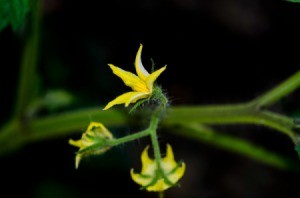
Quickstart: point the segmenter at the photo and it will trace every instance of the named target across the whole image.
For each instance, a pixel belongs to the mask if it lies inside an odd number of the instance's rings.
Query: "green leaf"
[[[289,2],[300,3],[300,0],[285,0]]]
[[[74,100],[74,97],[69,93],[63,90],[52,90],[47,93],[43,99],[43,102],[44,106],[50,110],[56,110],[63,107],[70,105]]]
[[[32,116],[34,115],[42,109],[46,109],[50,111],[55,111],[62,108],[67,106],[73,103],[75,99],[69,92],[62,90],[51,90],[53,91],[48,91],[44,96],[37,99],[31,103],[27,109],[27,114],[28,116]]]
[[[269,150],[267,150],[259,146],[242,139],[219,132],[216,131],[204,125],[196,124],[182,124],[180,125],[176,125],[176,128],[173,128],[173,130],[168,130],[168,131],[181,136],[195,140],[197,140],[213,145],[222,149],[237,153],[263,163],[285,170],[292,170],[298,172],[300,172],[299,162],[289,158],[281,155]],[[294,148],[299,152],[297,149],[300,149],[298,146]]]
[[[10,25],[11,25],[13,30],[16,31],[21,27],[27,14],[29,10],[29,0],[0,0],[0,31]]]

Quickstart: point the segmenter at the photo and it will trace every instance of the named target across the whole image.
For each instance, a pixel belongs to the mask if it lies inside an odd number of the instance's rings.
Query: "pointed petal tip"
[[[68,143],[73,146],[78,147],[80,148],[81,144],[81,140],[82,139],[78,140],[69,139]]]
[[[163,67],[157,70],[150,74],[151,75],[147,78],[146,82],[147,86],[149,89],[150,90],[152,91],[153,85],[155,81],[161,74],[166,68],[166,66]]]
[[[74,141],[73,139],[69,139],[68,142],[70,145],[73,145]]]
[[[184,170],[186,168],[186,164],[183,162],[182,161],[181,166]]]
[[[165,69],[166,71],[167,66],[166,64],[165,66],[164,66],[159,70],[162,70],[162,73]]]
[[[143,80],[144,82],[150,74],[147,71],[144,67],[142,63],[141,57],[143,45],[141,43],[140,46],[136,55],[135,64],[134,62],[136,71],[137,75],[138,73],[139,78]]]
[[[144,149],[143,152],[144,154],[144,152],[148,152],[149,146],[148,144]]]
[[[107,104],[102,110],[104,111],[110,108],[110,106],[109,108]]]
[[[172,148],[170,144],[167,144],[166,147],[166,158],[169,158],[173,159],[174,157],[173,149]]]
[[[143,151],[141,155],[141,160],[143,164],[146,164],[152,162],[152,160],[149,156],[148,153],[149,145],[147,145]]]
[[[108,109],[109,109],[108,105],[106,105],[102,110],[104,111]]]
[[[80,161],[81,161],[81,156],[79,155],[77,155],[75,159],[75,169],[78,169]]]
[[[178,175],[178,179],[182,178],[185,172],[186,168],[186,165],[183,161],[180,166],[182,167],[178,168],[178,170],[176,171]]]
[[[129,99],[124,105],[124,107],[128,107],[131,101]]]
[[[116,66],[112,64],[108,64],[109,67],[113,70],[115,67],[116,69]]]
[[[172,149],[171,145],[169,144],[171,143],[167,143],[166,146],[167,148],[171,148]]]
[[[133,177],[135,174],[134,169],[132,167],[130,170],[131,177]]]
[[[115,105],[113,102],[114,100],[110,102],[103,108],[103,110],[107,110],[111,108],[111,107]]]

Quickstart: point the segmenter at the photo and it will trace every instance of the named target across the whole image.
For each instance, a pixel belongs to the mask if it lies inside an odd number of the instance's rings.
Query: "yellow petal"
[[[167,144],[166,154],[166,158],[165,156],[164,160],[169,161],[174,161],[174,154],[172,148],[170,144]]]
[[[138,93],[133,96],[132,97],[125,105],[127,107],[130,103],[134,103],[138,100],[140,99],[149,97],[150,94],[146,92],[140,92]]]
[[[181,177],[182,179],[182,177],[184,174],[186,167],[185,163],[183,163],[182,162],[181,167],[178,167],[175,172],[167,176],[170,181],[175,184],[175,182],[176,184]]]
[[[95,142],[95,135],[93,131],[86,131],[82,136],[81,141],[82,139],[82,145],[83,147],[87,147],[93,145]]]
[[[141,156],[142,166],[141,174],[150,175],[155,175],[156,167],[157,169],[155,161],[150,158],[149,157],[148,152],[149,146],[147,146],[143,151]]]
[[[131,169],[130,173],[133,180],[138,184],[142,186],[146,186],[151,182],[152,178],[153,177],[146,178],[148,177],[144,177],[139,174],[134,173],[134,171],[135,170]]]
[[[76,140],[70,139],[69,142],[69,144],[80,148],[81,146],[82,148],[82,142],[80,138],[80,140]]]
[[[103,124],[102,124],[98,122],[91,122],[88,127],[87,130],[87,131],[91,131],[92,129],[96,127],[105,128],[106,129]]]
[[[110,108],[115,105],[119,104],[123,104],[124,103],[126,108],[130,103],[133,103],[137,101],[139,99],[145,98],[149,96],[149,94],[148,93],[140,92],[128,92],[126,93],[121,95],[116,98],[112,101],[107,104],[103,110],[106,110]]]
[[[75,158],[75,168],[78,169],[79,165],[80,162],[82,157],[81,154],[77,154]]]
[[[141,60],[141,55],[143,46],[144,45],[140,44],[139,50],[138,50],[135,61],[135,65],[136,71],[140,79],[142,79],[143,81],[147,81],[146,80],[149,75],[149,74],[144,67]]]
[[[148,187],[147,190],[150,191],[158,192],[163,191],[169,188],[170,186],[171,188],[171,186],[165,183],[164,180],[165,179],[160,179],[153,185]]]
[[[102,123],[96,122],[91,122],[88,127],[87,131],[93,131],[95,134],[92,136],[104,137],[109,139],[113,139],[112,133],[110,132],[109,131]]]
[[[161,68],[160,69],[155,71],[156,72],[151,73],[149,77],[146,79],[146,83],[148,88],[150,91],[151,93],[152,91],[152,90],[154,82],[158,77],[166,68],[166,66],[165,66]]]
[[[163,170],[167,173],[171,172],[175,167],[176,169],[177,164],[174,159],[174,156],[171,145],[169,144],[167,144],[166,155],[162,160],[162,164],[161,165]]]
[[[112,69],[113,73],[119,77],[123,80],[124,84],[130,87],[135,91],[140,92],[149,92],[148,87],[147,89],[146,83],[139,78],[139,77],[132,73],[124,70],[111,64],[108,64],[111,69]]]
[[[179,178],[180,180],[184,174],[185,170],[185,165],[183,162],[179,167],[174,159],[174,156],[171,145],[167,144],[166,155],[161,162],[161,169],[159,172],[158,170],[156,161],[149,157],[148,153],[149,145],[144,149],[141,156],[142,165],[142,169],[141,174],[136,174],[131,168],[131,176],[134,181],[139,184],[147,189],[145,190],[158,192],[163,191],[171,187],[178,182]]]

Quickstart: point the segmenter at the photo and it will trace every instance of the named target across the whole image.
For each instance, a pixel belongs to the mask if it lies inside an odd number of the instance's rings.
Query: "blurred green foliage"
[[[0,0],[0,31],[10,25],[14,31],[16,31],[21,28],[24,22],[24,20],[30,8],[29,1],[30,0]]]
[[[300,3],[300,0],[286,0],[290,2]]]

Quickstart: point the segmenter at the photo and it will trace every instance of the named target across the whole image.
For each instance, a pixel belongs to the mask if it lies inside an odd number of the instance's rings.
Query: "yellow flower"
[[[69,144],[70,144],[74,146],[79,147],[79,151],[76,155],[75,165],[76,169],[78,168],[80,161],[84,156],[101,154],[110,149],[110,146],[105,145],[108,141],[113,139],[113,135],[111,133],[103,124],[96,122],[91,122],[88,127],[86,131],[82,135],[81,139],[77,140],[76,141],[71,139],[69,140]]]
[[[166,190],[176,184],[183,175],[185,171],[185,163],[177,164],[174,159],[174,155],[171,147],[168,143],[167,146],[166,157],[162,158],[161,163],[159,163],[153,159],[149,158],[148,153],[149,146],[146,147],[142,153],[141,157],[142,165],[142,169],[140,174],[136,174],[132,168],[131,170],[131,176],[134,181],[145,188],[149,191],[153,191],[157,192]],[[161,167],[158,167],[158,163],[159,165]]]
[[[140,99],[146,98],[151,96],[153,89],[153,85],[155,81],[158,77],[166,68],[166,66],[163,67],[157,70],[150,74],[147,72],[142,63],[141,58],[142,48],[143,48],[142,44],[141,44],[137,53],[135,61],[135,67],[137,75],[134,74],[130,72],[123,70],[122,69],[111,64],[109,64],[109,66],[112,70],[114,74],[121,78],[125,84],[126,85],[132,88],[133,91],[129,92],[126,93],[119,96],[107,104],[103,110],[106,110],[110,108],[115,105],[124,103],[126,108],[130,103],[134,103]]]

